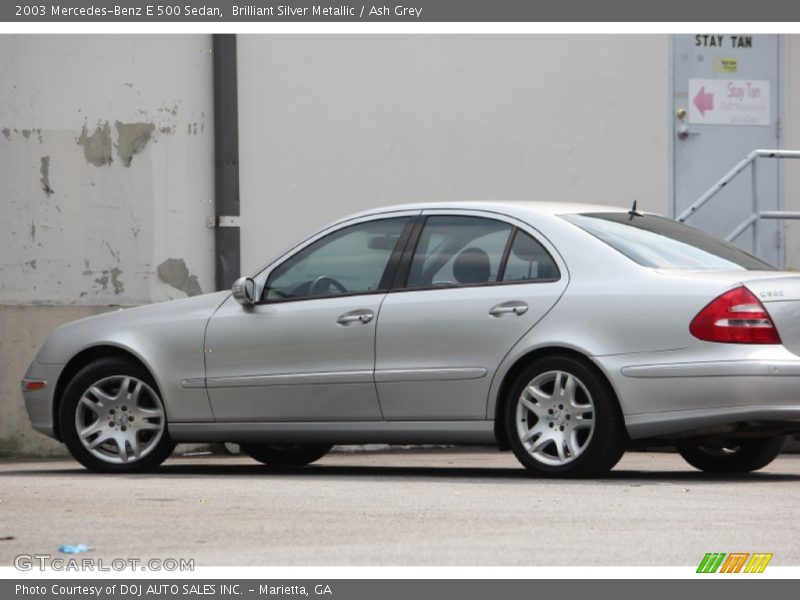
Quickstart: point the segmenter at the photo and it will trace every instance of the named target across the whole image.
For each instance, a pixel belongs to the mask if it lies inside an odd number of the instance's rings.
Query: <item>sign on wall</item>
[[[766,80],[702,79],[689,79],[688,95],[689,101],[689,123],[701,125],[746,125],[767,126],[771,124],[770,111],[770,82]]]

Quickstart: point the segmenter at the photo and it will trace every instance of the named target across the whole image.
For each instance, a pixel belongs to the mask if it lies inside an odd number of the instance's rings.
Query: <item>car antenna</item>
[[[637,200],[634,199],[633,204],[631,208],[628,212],[629,218],[629,220],[633,220],[634,217],[641,217],[644,215],[643,214],[637,211]]]

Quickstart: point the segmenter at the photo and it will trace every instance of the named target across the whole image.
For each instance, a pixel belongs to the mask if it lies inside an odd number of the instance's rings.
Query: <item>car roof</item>
[[[516,216],[536,214],[547,215],[556,215],[599,212],[627,212],[628,208],[598,204],[563,202],[548,202],[513,200],[474,200],[472,201],[426,202],[390,205],[364,211],[350,217],[359,217],[398,211],[417,210],[470,210],[496,212]]]

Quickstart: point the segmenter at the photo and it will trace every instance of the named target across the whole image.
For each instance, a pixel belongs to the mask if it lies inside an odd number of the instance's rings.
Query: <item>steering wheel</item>
[[[314,279],[310,286],[309,291],[309,295],[320,295],[326,293],[332,288],[336,289],[341,293],[347,293],[348,290],[344,287],[344,285],[337,280],[331,277],[322,275]]]

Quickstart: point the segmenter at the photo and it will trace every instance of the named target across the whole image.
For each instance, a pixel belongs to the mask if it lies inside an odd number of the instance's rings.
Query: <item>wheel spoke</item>
[[[132,455],[134,460],[138,460],[140,457],[141,449],[140,445],[136,431],[133,431],[131,435],[128,438],[131,448]]]
[[[566,442],[563,435],[554,439],[559,461],[563,463],[566,457],[565,454],[565,448]]]
[[[531,447],[530,450],[531,453],[535,453],[539,452],[550,443],[554,442],[553,434],[548,431],[538,438]]]
[[[567,374],[566,378],[566,382],[564,387],[563,394],[564,398],[570,402],[570,404],[575,404],[575,394],[577,386],[575,377],[571,375]]]
[[[584,417],[583,414],[575,417],[572,423],[573,429],[582,429],[589,428],[593,427],[594,423],[593,417]]]
[[[140,421],[136,426],[135,424],[134,429],[140,431],[147,431],[160,430],[163,426],[159,423],[153,423],[146,421]]]
[[[127,401],[128,399],[130,385],[131,381],[131,377],[124,377],[116,396],[115,400],[122,401]]]
[[[79,432],[79,436],[83,439],[86,439],[104,430],[107,427],[107,423],[103,420],[99,419],[87,426]]]
[[[131,405],[132,405],[132,409],[137,406],[141,392],[143,387],[143,383],[141,381],[137,381],[133,391],[130,395],[128,399]]]
[[[570,457],[575,457],[580,452],[580,448],[577,436],[577,432],[573,430],[566,435],[564,437],[566,449]]]
[[[542,390],[536,386],[530,385],[525,388],[524,392],[530,396],[535,400],[537,404],[548,406],[553,403],[553,397]]]
[[[127,442],[126,436],[119,436],[115,438],[119,457],[123,463],[127,462],[129,458],[126,441]]]
[[[83,440],[89,449],[94,449],[104,443],[114,439],[114,436],[112,432],[108,430],[101,432],[97,437],[90,442]]]
[[[521,439],[522,443],[527,443],[532,439],[537,436],[541,436],[546,435],[548,431],[548,427],[544,424],[543,420],[539,420],[533,427],[529,429]]]

